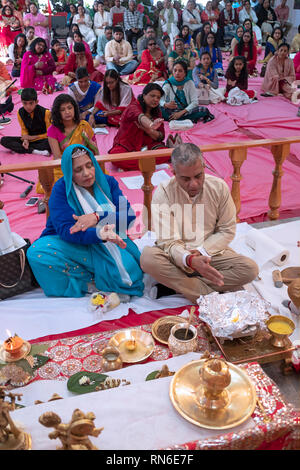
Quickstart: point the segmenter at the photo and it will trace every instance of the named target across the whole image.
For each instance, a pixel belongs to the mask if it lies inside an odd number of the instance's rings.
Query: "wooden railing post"
[[[268,216],[271,220],[275,220],[279,218],[279,208],[281,204],[281,179],[283,174],[282,167],[284,161],[290,152],[290,144],[284,143],[285,144],[275,145],[271,146],[271,150],[275,163],[275,168],[273,172],[273,181],[271,191],[269,197],[269,205],[270,209],[268,213]]]
[[[38,170],[39,178],[40,183],[44,190],[44,198],[43,198],[46,208],[46,216],[48,219],[49,215],[49,208],[48,204],[52,189],[54,182],[54,172],[52,168],[42,168]]]
[[[144,194],[144,208],[147,212],[147,221],[145,221],[147,224],[147,230],[151,231],[151,210],[152,194],[154,187],[151,182],[152,176],[155,170],[156,161],[155,158],[151,158],[147,159],[139,159],[139,168],[142,174],[144,179],[144,183],[141,189],[143,190]],[[144,216],[143,219],[144,221]]]
[[[231,194],[236,207],[236,222],[240,222],[238,215],[240,211],[241,207],[240,183],[242,177],[240,171],[241,167],[243,163],[247,157],[247,147],[237,147],[239,148],[229,150],[229,154],[233,167],[234,171],[231,177],[233,183],[232,184]]]

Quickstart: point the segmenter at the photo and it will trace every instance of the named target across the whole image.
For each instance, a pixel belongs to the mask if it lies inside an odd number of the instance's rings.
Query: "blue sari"
[[[220,49],[215,47],[213,47],[211,57],[213,65],[215,69],[221,69],[223,70],[222,58],[222,54]],[[209,46],[207,46],[201,48],[199,57],[200,57],[202,52],[210,52]]]
[[[75,83],[69,84],[69,88],[72,92],[79,107],[80,113],[83,113],[94,107],[95,101],[96,96],[100,89],[101,85],[94,81],[90,81],[90,85],[88,90],[84,97],[82,95],[77,89]],[[107,124],[107,117],[103,117],[103,110],[99,110],[94,116],[96,124]],[[85,119],[88,123],[91,113],[90,112],[86,115]]]
[[[81,145],[71,145],[63,152],[61,165],[64,176],[54,185],[49,202],[50,215],[45,229],[39,239],[33,243],[27,253],[29,262],[37,280],[47,296],[82,297],[88,292],[88,283],[94,281],[98,289],[105,292],[115,292],[130,295],[142,296],[144,287],[143,282],[143,274],[139,265],[140,254],[138,248],[126,234],[128,227],[135,217],[128,202],[119,189],[117,181],[112,176],[104,175],[93,154],[88,149]],[[81,231],[70,235],[70,229],[74,224],[73,214],[80,215],[85,213],[77,194],[72,178],[72,150],[79,147],[85,149],[90,157],[95,168],[95,182],[93,186],[94,197],[91,197],[99,207],[100,221],[96,228],[89,228],[85,232]],[[107,224],[116,224],[116,231],[125,241],[127,245],[125,249],[121,249],[117,245],[110,242],[104,242],[98,236],[100,227]]]

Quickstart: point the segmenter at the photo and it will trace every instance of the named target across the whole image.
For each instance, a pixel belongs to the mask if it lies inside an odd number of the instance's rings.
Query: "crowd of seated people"
[[[251,100],[257,100],[256,92],[248,88],[248,78],[258,76],[258,63],[262,64],[261,70],[262,82],[261,94],[266,97],[282,95],[291,101],[293,93],[293,83],[299,76],[299,55],[293,61],[289,58],[290,50],[286,36],[292,25],[288,22],[289,10],[285,0],[275,9],[270,6],[269,0],[232,2],[232,0],[209,0],[204,7],[197,5],[194,0],[189,0],[183,9],[178,1],[165,0],[145,10],[144,6],[130,0],[124,4],[119,0],[95,1],[92,7],[85,7],[82,0],[75,4],[67,4],[66,11],[69,33],[65,43],[51,36],[48,17],[42,13],[34,2],[29,2],[19,11],[11,0],[3,0],[0,15],[0,46],[6,51],[7,65],[11,65],[11,77],[20,77],[20,86],[24,89],[31,89],[48,94],[58,91],[71,98],[76,105],[83,126],[89,125],[87,135],[93,140],[93,129],[99,126],[113,126],[119,128],[110,152],[134,151],[163,145],[162,120],[167,122],[189,120],[194,124],[210,122],[215,116],[204,106],[227,100],[233,89],[245,92]],[[128,126],[128,113],[132,109],[142,111],[148,119],[142,122],[136,121],[136,133],[142,135],[132,144],[124,143],[131,131]],[[160,111],[154,113],[150,104],[146,104],[149,92],[141,91],[138,99],[131,89],[132,85],[146,86],[153,83],[160,87],[150,93]],[[74,130],[61,125],[56,132],[57,146],[50,140],[50,149],[55,158],[60,158],[59,144]],[[222,52],[230,50],[229,64],[224,68]],[[292,41],[292,52],[298,52],[297,39],[299,32]],[[26,145],[26,152],[31,151],[32,145]],[[136,163],[128,162],[129,167],[135,167]],[[257,59],[262,52],[263,58]]]

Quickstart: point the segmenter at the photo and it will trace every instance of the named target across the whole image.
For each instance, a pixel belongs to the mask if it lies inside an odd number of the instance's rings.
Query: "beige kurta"
[[[133,59],[133,53],[132,48],[129,42],[123,39],[120,43],[116,41],[113,39],[106,44],[105,49],[105,61],[108,62],[113,62],[113,58],[118,55],[120,58],[119,62],[121,66],[125,64]]]
[[[214,291],[231,291],[241,289],[243,285],[252,281],[258,275],[258,268],[255,262],[248,258],[235,252],[228,246],[234,237],[236,226],[236,209],[228,187],[224,181],[213,176],[206,175],[202,193],[191,200],[188,195],[177,183],[175,177],[159,186],[154,195],[152,205],[152,220],[157,239],[156,246],[147,246],[143,249],[140,261],[143,271],[151,276],[159,284],[166,286],[195,303],[200,295],[206,295]],[[222,275],[224,280],[223,286],[216,285],[195,271],[186,266],[185,259],[192,249],[198,249],[204,256],[206,252],[210,257],[210,265]]]
[[[188,195],[178,184],[175,177],[166,182],[161,183],[154,193],[152,204],[152,226],[157,238],[156,244],[166,253],[176,266],[187,272],[193,271],[184,264],[184,254],[190,254],[188,250],[203,247],[209,256],[223,253],[235,236],[236,222],[236,208],[227,185],[222,179],[206,174],[202,194],[198,196],[192,201]]]

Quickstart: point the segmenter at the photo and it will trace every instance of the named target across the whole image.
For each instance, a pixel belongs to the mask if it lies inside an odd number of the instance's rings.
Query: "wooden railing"
[[[233,167],[231,193],[236,206],[237,220],[241,208],[240,186],[242,178],[241,169],[243,164],[247,157],[247,149],[255,147],[266,147],[270,149],[274,159],[273,181],[269,196],[269,206],[268,217],[272,220],[279,219],[279,210],[281,203],[281,180],[283,173],[282,166],[286,158],[290,152],[290,144],[300,142],[300,137],[291,137],[289,138],[273,139],[253,140],[238,142],[200,146],[201,151],[205,154],[207,152],[228,151]],[[154,188],[151,182],[152,176],[155,170],[155,159],[159,157],[166,157],[171,155],[173,149],[161,149],[153,151],[137,152],[124,153],[120,154],[96,156],[97,160],[102,168],[106,168],[104,163],[137,159],[139,162],[139,167],[144,179],[144,183],[142,187],[144,194],[144,206],[146,207],[148,216],[148,228],[151,229],[151,207],[152,193]],[[39,178],[40,182],[44,189],[45,193],[44,199],[46,204],[48,217],[48,202],[54,182],[53,169],[61,166],[61,160],[51,160],[39,162],[19,163],[0,166],[0,173],[10,173],[22,171],[38,170]]]

